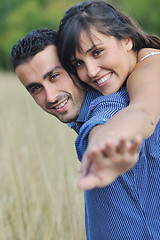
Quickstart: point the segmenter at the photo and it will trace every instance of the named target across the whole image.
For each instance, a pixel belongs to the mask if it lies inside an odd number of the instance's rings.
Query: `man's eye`
[[[92,52],[93,56],[99,56],[103,50],[102,49],[98,49],[96,50],[95,50]]]
[[[54,80],[56,78],[61,74],[57,73],[55,74],[54,74],[50,76],[50,80]]]
[[[31,91],[32,94],[37,92],[41,87],[42,86],[36,86],[32,88]]]
[[[75,62],[74,61],[73,65],[75,68],[79,68],[83,63],[83,61],[79,60]]]

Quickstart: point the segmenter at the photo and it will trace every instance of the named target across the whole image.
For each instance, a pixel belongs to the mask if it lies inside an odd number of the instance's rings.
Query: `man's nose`
[[[54,88],[52,84],[48,84],[45,88],[46,96],[46,101],[49,103],[53,103],[57,100],[54,100],[57,98],[58,92],[55,86]]]

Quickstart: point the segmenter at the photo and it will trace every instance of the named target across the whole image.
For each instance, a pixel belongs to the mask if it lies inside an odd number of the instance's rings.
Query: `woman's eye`
[[[98,49],[96,50],[95,50],[92,52],[93,56],[99,56],[103,50],[102,49]]]
[[[76,68],[79,68],[83,63],[83,61],[79,60],[74,63],[73,62],[73,66]]]

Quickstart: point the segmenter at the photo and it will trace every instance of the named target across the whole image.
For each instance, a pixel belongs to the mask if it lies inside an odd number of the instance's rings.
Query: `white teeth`
[[[109,79],[111,77],[112,73],[109,74],[95,82],[99,83],[97,84],[102,84],[103,83]]]
[[[68,99],[66,100],[54,108],[56,109],[60,109],[61,108],[67,103]]]

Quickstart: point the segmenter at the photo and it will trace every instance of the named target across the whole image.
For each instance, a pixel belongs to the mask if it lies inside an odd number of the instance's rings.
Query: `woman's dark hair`
[[[49,29],[36,29],[28,34],[22,39],[18,41],[18,43],[13,46],[10,56],[10,60],[14,69],[19,65],[29,60],[39,52],[41,52],[46,47],[50,45],[58,46],[57,45],[57,32],[53,30]]]
[[[68,10],[63,18],[60,23],[59,29],[58,46],[58,51],[60,60],[65,69],[76,75],[76,71],[72,65],[71,62],[72,57],[75,57],[76,48],[79,52],[81,50],[80,41],[79,43],[80,34],[82,30],[86,31],[88,35],[93,43],[90,27],[92,26],[101,33],[113,36],[119,40],[121,40],[127,37],[131,38],[133,42],[133,50],[137,52],[143,48],[160,48],[160,39],[159,37],[146,34],[134,20],[126,14],[117,10],[112,6],[106,2],[93,0],[94,1],[86,1],[74,6]]]

